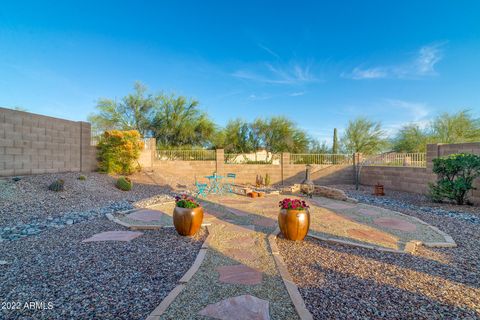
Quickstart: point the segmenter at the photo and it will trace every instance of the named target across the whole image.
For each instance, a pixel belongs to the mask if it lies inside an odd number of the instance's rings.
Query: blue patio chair
[[[223,185],[223,188],[225,192],[229,193],[233,193],[233,187],[235,184],[236,174],[232,173],[227,173],[226,177],[225,182]]]
[[[206,183],[201,183],[195,182],[195,187],[196,185],[197,191],[196,196],[206,198],[207,196],[208,184]]]

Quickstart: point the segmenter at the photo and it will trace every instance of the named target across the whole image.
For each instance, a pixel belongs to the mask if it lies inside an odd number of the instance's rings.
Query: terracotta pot
[[[251,192],[249,196],[252,198],[257,198],[258,197],[258,193],[256,192]]]
[[[265,193],[263,192],[258,192],[258,197],[260,197],[260,198],[265,196]]]
[[[307,234],[309,229],[310,221],[310,215],[308,210],[281,209],[278,218],[278,223],[281,231],[285,238],[289,240],[303,240]]]
[[[175,207],[173,215],[173,220],[175,228],[180,235],[187,236],[191,236],[195,234],[200,228],[203,220],[203,207],[191,208],[185,208]]]

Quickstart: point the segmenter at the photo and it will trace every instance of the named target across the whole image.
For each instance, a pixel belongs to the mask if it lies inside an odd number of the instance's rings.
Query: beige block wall
[[[8,109],[0,108],[0,176],[6,176],[75,171],[91,171],[95,166],[95,151],[90,145],[90,137],[91,131],[90,124],[85,122],[76,122]]]
[[[268,173],[272,184],[279,184],[283,182],[288,185],[302,182],[305,178],[306,165],[289,165],[253,164],[229,164],[219,165],[217,161],[164,161],[154,160],[154,170],[161,173],[171,176],[177,176],[187,181],[193,182],[196,176],[199,181],[205,180],[204,176],[210,175],[215,171],[222,176],[231,173],[236,174],[236,183],[245,184],[255,184],[257,175],[261,175],[264,179]],[[335,184],[340,183],[349,184],[353,183],[353,169],[351,165],[343,166],[312,166],[312,179],[318,184]]]
[[[368,185],[372,186],[378,183],[384,184],[386,190],[394,190],[426,194],[428,191],[428,183],[436,181],[436,175],[432,172],[433,164],[433,159],[455,153],[470,153],[480,155],[480,143],[463,143],[459,144],[431,144],[427,145],[427,168],[394,167],[376,166],[366,167],[362,167],[360,175],[360,183],[363,185]],[[478,189],[472,191],[470,196],[472,201],[477,204],[480,204],[480,179],[476,179],[474,186]]]

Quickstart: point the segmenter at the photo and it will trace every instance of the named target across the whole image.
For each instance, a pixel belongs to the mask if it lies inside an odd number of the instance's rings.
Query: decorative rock
[[[333,188],[324,186],[315,186],[314,193],[314,195],[316,195],[332,199],[344,201],[347,201],[348,198],[346,194],[343,190]]]
[[[67,219],[66,222],[67,225],[72,225],[74,222],[74,220],[72,219]]]
[[[9,264],[9,262],[5,260],[0,260],[0,265],[5,265]]]
[[[261,283],[262,279],[262,273],[254,269],[242,264],[238,264],[240,265],[224,266],[218,267],[217,270],[219,273],[219,281],[224,283],[237,284],[249,285],[253,285]]]
[[[269,309],[269,302],[250,295],[242,295],[235,297],[226,299],[214,304],[210,304],[199,312],[199,315],[216,318],[216,319],[231,320],[270,320]]]
[[[108,231],[106,232],[98,233],[87,239],[82,240],[82,242],[87,242],[108,241],[124,241],[128,242],[144,234],[142,232],[124,231]]]

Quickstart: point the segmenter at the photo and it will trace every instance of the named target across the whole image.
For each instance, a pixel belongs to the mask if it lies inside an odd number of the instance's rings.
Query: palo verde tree
[[[154,118],[152,122],[152,130],[159,146],[166,147],[204,147],[208,145],[214,136],[216,128],[214,123],[209,118],[206,114],[198,109],[199,101],[192,99],[188,99],[182,96],[166,95],[161,95],[158,99],[158,104]]]
[[[147,87],[137,81],[134,86],[134,92],[126,96],[119,101],[113,99],[101,98],[96,105],[97,113],[92,114],[88,117],[88,121],[92,123],[94,131],[101,132],[109,130],[135,130],[139,132],[142,137],[150,136],[151,130],[151,124],[155,114],[155,109],[159,98],[151,94],[147,94]]]
[[[350,153],[362,153],[366,155],[374,154],[381,151],[386,146],[385,133],[381,127],[381,123],[371,121],[362,117],[361,117],[349,122],[349,123],[342,138],[342,143],[345,150]]]

